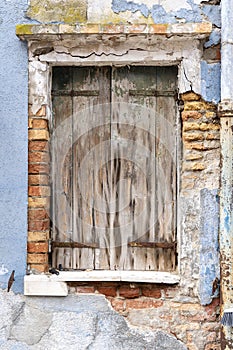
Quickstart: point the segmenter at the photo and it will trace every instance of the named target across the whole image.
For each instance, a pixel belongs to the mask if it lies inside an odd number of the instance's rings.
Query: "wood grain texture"
[[[100,67],[74,67],[72,68],[56,68],[53,86],[53,108],[56,127],[72,114],[70,121],[63,129],[64,136],[55,141],[53,153],[55,163],[53,173],[53,186],[54,190],[53,201],[53,240],[72,243],[63,247],[53,247],[53,267],[61,263],[65,269],[78,269],[174,271],[176,267],[176,252],[175,248],[176,232],[176,116],[174,93],[176,88],[176,69],[172,67],[124,67],[120,68]],[[71,143],[64,161],[59,158],[64,148],[64,139]],[[61,176],[61,180],[56,180],[57,175]],[[63,74],[61,80],[58,73]],[[129,242],[137,242],[137,245]]]

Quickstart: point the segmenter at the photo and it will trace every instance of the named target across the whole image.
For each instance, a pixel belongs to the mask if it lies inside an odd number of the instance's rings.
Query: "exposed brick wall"
[[[39,111],[34,115],[29,105],[29,131],[28,133],[29,143],[28,164],[29,162],[28,177],[28,257],[27,261],[31,268],[35,268],[40,271],[46,271],[48,268],[48,243],[50,227],[49,210],[50,197],[49,174],[49,164],[50,160],[48,142],[49,138],[48,121],[46,118],[46,107],[44,104]]]

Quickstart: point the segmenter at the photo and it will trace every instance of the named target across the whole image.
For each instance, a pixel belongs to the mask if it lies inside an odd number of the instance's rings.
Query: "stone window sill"
[[[67,282],[75,282],[106,281],[139,282],[150,283],[171,284],[175,284],[179,283],[180,279],[179,275],[171,273],[166,272],[150,271],[116,271],[97,270],[93,271],[78,271],[66,272],[62,271],[57,275],[52,274],[26,275],[24,278],[24,295],[31,296],[68,296],[68,291]]]

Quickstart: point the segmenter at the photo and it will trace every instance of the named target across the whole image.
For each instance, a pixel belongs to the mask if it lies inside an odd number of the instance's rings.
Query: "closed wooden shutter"
[[[176,67],[151,67],[131,66],[118,68],[104,67],[54,67],[53,72],[53,85],[52,89],[53,101],[52,170],[53,189],[52,228],[53,266],[61,265],[67,269],[145,270],[172,271],[176,268],[176,189],[177,177],[176,154],[177,145],[176,106],[175,102],[177,71]]]

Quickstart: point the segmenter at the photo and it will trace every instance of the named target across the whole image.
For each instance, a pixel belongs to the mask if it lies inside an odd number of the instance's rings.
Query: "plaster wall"
[[[27,137],[27,109],[28,81],[27,46],[15,36],[15,24],[22,22],[28,22],[25,17],[25,13],[28,4],[26,0],[13,1],[1,0],[0,17],[0,98],[1,102],[0,109],[1,124],[0,151],[0,219],[0,272],[4,273],[6,268],[9,272],[0,276],[0,288],[6,288],[6,283],[12,270],[15,270],[16,276],[16,280],[13,289],[18,292],[22,292],[23,288],[23,278],[26,266],[27,213],[27,150],[28,146]],[[2,264],[4,265],[3,269],[1,269]]]
[[[42,0],[38,8],[38,1],[31,0],[29,5],[26,0],[3,0],[0,12],[0,63],[1,131],[0,145],[1,175],[0,189],[1,197],[0,264],[5,264],[0,273],[0,288],[5,289],[12,269],[16,272],[15,281],[12,288],[14,292],[23,292],[23,278],[26,268],[27,214],[27,148],[28,66],[27,45],[15,36],[15,24],[20,23],[64,24],[95,23],[169,23],[200,22],[207,20],[213,23],[213,30],[209,40],[193,40],[190,48],[195,55],[194,64],[189,56],[188,43],[182,47],[177,46],[174,40],[170,40],[170,55],[163,41],[157,41],[149,52],[142,45],[141,58],[143,62],[147,54],[151,55],[151,62],[160,61],[177,61],[183,60],[180,71],[180,93],[192,90],[196,93],[183,100],[185,109],[182,115],[183,121],[184,161],[181,165],[183,174],[183,186],[181,190],[180,211],[182,220],[180,224],[184,233],[180,242],[180,270],[182,278],[179,290],[173,290],[172,301],[161,307],[160,312],[164,314],[169,305],[180,307],[177,316],[185,318],[187,310],[181,303],[192,309],[191,315],[194,319],[194,328],[199,326],[195,309],[208,322],[211,317],[211,330],[213,339],[205,340],[207,329],[183,329],[180,324],[179,338],[191,344],[199,344],[199,349],[204,349],[204,344],[213,346],[214,342],[218,345],[215,306],[210,309],[201,309],[200,302],[204,305],[209,304],[218,295],[218,287],[213,291],[213,282],[219,278],[217,230],[218,223],[219,151],[218,123],[215,106],[206,104],[206,102],[218,103],[220,98],[220,66],[218,52],[220,36],[220,9],[218,1],[181,0],[176,2],[166,1],[126,1],[88,1],[82,0],[73,2],[58,0]],[[63,64],[86,63],[103,64],[103,58],[98,57],[103,50],[101,41],[96,52],[85,46],[80,57],[80,50],[65,43],[60,46],[59,39],[53,51],[33,54],[33,42],[30,47],[29,62],[31,92],[29,101],[32,106],[32,113],[36,114],[42,106],[47,105],[47,117],[50,118],[49,101],[49,64],[56,64],[57,56]],[[130,308],[122,312],[134,326],[147,327],[148,322],[154,331],[157,327],[158,313],[156,308],[135,309],[132,302]],[[2,341],[6,342],[10,333],[14,340],[19,341],[18,348],[27,349],[30,344],[19,336],[21,324],[34,313],[29,310],[13,310],[11,306],[6,310],[16,322],[9,322],[11,331]],[[112,56],[105,59],[109,63],[111,59],[124,64],[135,58],[122,41],[117,57],[113,51]],[[68,315],[63,315],[60,324],[52,324],[55,330],[50,339],[55,339]],[[170,349],[181,349],[186,348],[174,339]],[[43,348],[46,337],[35,343],[35,349]],[[17,303],[25,305],[26,301],[18,295]],[[39,300],[31,308],[40,309]],[[189,333],[201,340],[190,340]],[[50,329],[51,321],[49,316],[46,330]],[[73,324],[67,333],[73,334]],[[77,289],[70,288],[70,292],[76,293]],[[210,138],[202,142],[203,135]],[[55,305],[54,317],[58,317]],[[131,42],[134,50],[136,42]],[[165,300],[162,294],[160,302]],[[87,295],[86,301],[91,301]],[[7,298],[3,293],[2,298]],[[42,315],[40,310],[37,315]]]

